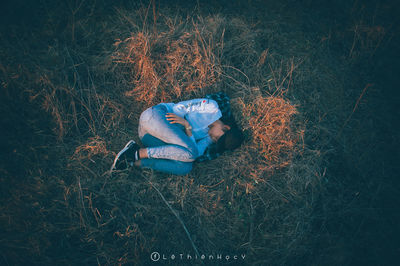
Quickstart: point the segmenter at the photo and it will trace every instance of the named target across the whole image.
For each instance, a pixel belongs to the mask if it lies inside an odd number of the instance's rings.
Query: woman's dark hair
[[[225,134],[221,136],[218,140],[216,144],[218,153],[221,153],[227,150],[233,150],[240,146],[244,140],[244,136],[242,131],[238,127],[235,123],[232,123],[229,130],[225,132]]]

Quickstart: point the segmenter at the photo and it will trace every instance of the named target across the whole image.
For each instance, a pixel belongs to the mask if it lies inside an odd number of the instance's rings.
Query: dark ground
[[[318,40],[329,35],[329,39],[322,52],[329,53],[331,60],[326,67],[331,68],[341,64],[343,55],[348,55],[353,39],[351,28],[360,18],[370,19],[374,25],[382,25],[390,35],[373,53],[360,51],[346,67],[344,79],[349,81],[348,96],[356,101],[366,84],[373,84],[374,89],[361,107],[361,112],[356,111],[338,139],[329,139],[329,144],[334,146],[335,152],[329,155],[328,173],[330,180],[315,209],[313,232],[318,238],[309,256],[297,258],[296,264],[315,265],[333,265],[344,260],[350,265],[398,265],[400,260],[400,235],[399,126],[399,49],[400,45],[399,6],[396,1],[314,1],[249,1],[199,1],[200,6],[183,1],[174,1],[175,5],[162,1],[159,6],[178,6],[183,10],[198,10],[205,15],[216,11],[228,16],[244,16],[250,21],[260,21],[268,27],[269,19],[265,14],[272,8],[298,29],[310,40]],[[46,156],[46,151],[41,151],[35,155],[27,148],[35,141],[37,146],[48,145],[56,141],[47,125],[39,128],[31,122],[36,119],[46,121],[46,115],[40,109],[35,110],[17,90],[10,92],[16,95],[6,95],[2,85],[1,100],[1,174],[8,173],[1,178],[1,192],[2,202],[12,198],[10,187],[21,186],[29,190],[34,183],[30,178],[30,166],[41,164],[41,156]],[[25,58],[35,58],[35,47],[52,43],[54,36],[46,35],[44,23],[48,7],[53,12],[64,5],[49,4],[44,1],[18,1],[0,4],[0,40],[15,40],[31,47],[30,51],[19,50],[20,54],[9,54],[0,46],[0,63],[18,68],[18,64],[24,64]],[[24,256],[24,251],[6,244],[9,239],[23,242],[25,238],[20,224],[15,224],[16,232],[1,230],[1,265],[12,265],[17,256]],[[99,18],[111,11],[113,6],[124,6],[131,8],[137,4],[127,1],[98,1],[95,15]],[[63,30],[69,19],[61,17],[54,23],[60,30],[59,42],[69,42],[68,37]],[[30,212],[32,208],[19,201],[21,217]],[[261,49],[277,45],[266,40],[259,43]],[[49,133],[48,138],[35,134],[38,130]],[[306,144],[318,146],[321,141],[315,140]],[[302,87],[301,81],[295,82],[297,88]],[[314,56],[318,57],[321,50],[316,49]],[[70,252],[83,252],[72,247]],[[335,119],[335,114],[328,114],[329,118]],[[3,216],[0,223],[8,223]],[[54,255],[64,251],[55,249]],[[353,106],[350,107],[346,117],[351,113]],[[35,33],[34,38],[30,38],[31,31]],[[328,104],[326,110],[334,109]],[[51,197],[50,193],[41,197]],[[327,91],[326,100],[330,97]]]

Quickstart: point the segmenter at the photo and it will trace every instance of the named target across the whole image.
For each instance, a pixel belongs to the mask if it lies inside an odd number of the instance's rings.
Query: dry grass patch
[[[96,261],[102,264],[146,264],[150,252],[176,249],[175,252],[193,252],[193,242],[200,252],[209,253],[219,251],[248,253],[249,263],[256,261],[260,254],[277,250],[290,240],[298,221],[294,218],[283,223],[279,208],[285,208],[290,199],[284,183],[285,169],[293,166],[293,155],[300,152],[301,131],[293,122],[298,113],[296,108],[284,94],[282,88],[288,84],[294,70],[292,61],[285,61],[286,68],[272,62],[270,50],[257,51],[256,40],[257,34],[247,22],[239,18],[230,19],[217,15],[192,19],[174,18],[166,15],[157,19],[157,25],[138,26],[140,16],[145,10],[125,14],[124,20],[133,26],[124,32],[125,23],[103,31],[111,41],[108,46],[104,46],[100,55],[56,48],[61,62],[65,62],[65,77],[50,69],[39,69],[33,84],[35,89],[29,90],[30,99],[50,114],[60,149],[53,149],[61,158],[53,163],[59,180],[67,180],[56,185],[63,191],[51,207],[60,209],[68,222],[62,229],[73,237],[74,248],[88,250],[93,254],[82,263]],[[109,174],[109,169],[116,152],[130,139],[137,139],[137,121],[141,112],[147,107],[163,102],[174,102],[199,97],[222,90],[231,97],[231,104],[236,120],[246,133],[246,141],[238,150],[226,153],[215,160],[197,164],[187,177],[164,174],[146,169],[135,169]],[[158,189],[165,199],[179,215],[191,234],[192,240],[188,238],[181,225],[154,188]],[[300,181],[293,186],[293,191],[301,191],[303,185]],[[306,220],[308,208],[300,218]],[[273,81],[262,87],[265,79]],[[172,244],[165,247],[165,238]],[[54,178],[43,175],[43,180]]]
[[[114,43],[115,51],[112,56],[112,60],[117,66],[118,71],[122,70],[125,74],[124,77],[133,88],[125,92],[126,96],[133,97],[136,101],[143,102],[149,105],[159,102],[167,102],[176,99],[186,98],[190,95],[199,95],[204,94],[203,88],[211,86],[219,80],[219,74],[221,71],[219,65],[219,59],[214,55],[215,47],[212,32],[208,31],[200,33],[198,23],[192,22],[193,26],[186,30],[188,21],[173,24],[169,18],[165,20],[170,30],[161,32],[142,32],[132,33],[132,36],[122,40],[118,40]]]

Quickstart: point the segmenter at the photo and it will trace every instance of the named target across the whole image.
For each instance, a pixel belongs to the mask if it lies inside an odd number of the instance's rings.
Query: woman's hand
[[[166,120],[170,121],[171,124],[177,123],[182,125],[186,128],[190,126],[189,125],[188,121],[181,117],[175,114],[171,113],[167,113],[166,116],[167,117]]]

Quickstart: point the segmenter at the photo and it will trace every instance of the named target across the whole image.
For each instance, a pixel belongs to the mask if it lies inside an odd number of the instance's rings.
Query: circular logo
[[[160,254],[157,252],[152,252],[150,255],[151,260],[154,261],[158,261],[160,258]]]

